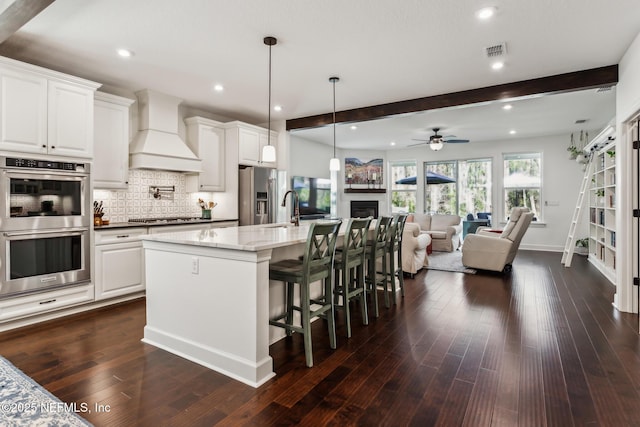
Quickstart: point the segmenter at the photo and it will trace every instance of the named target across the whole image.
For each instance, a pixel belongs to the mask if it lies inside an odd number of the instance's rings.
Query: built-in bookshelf
[[[615,160],[616,152],[615,141],[594,153],[593,163],[593,170],[589,195],[589,259],[611,282],[615,284],[616,256],[616,173]]]

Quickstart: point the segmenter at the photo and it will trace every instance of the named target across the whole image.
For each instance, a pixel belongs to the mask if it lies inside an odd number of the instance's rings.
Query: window
[[[391,200],[392,212],[415,212],[416,202],[417,174],[417,163],[414,159],[413,161],[400,161],[390,162],[391,180]]]
[[[504,218],[507,218],[513,207],[528,207],[534,214],[534,218],[541,220],[541,176],[542,170],[540,153],[519,153],[517,154],[504,154],[504,173],[503,177],[504,199]]]
[[[425,212],[429,213],[450,214],[457,214],[458,210],[457,173],[457,161],[447,161],[443,162],[429,162],[425,163]]]
[[[492,214],[492,161],[489,159],[475,159],[473,160],[458,161],[459,203],[459,215],[464,216],[469,213],[476,215],[480,212]]]
[[[465,160],[438,162],[425,162],[426,175],[425,196],[425,211],[434,213],[455,214],[465,217],[470,213],[475,215],[479,212],[491,213],[492,187],[492,159],[472,159]]]

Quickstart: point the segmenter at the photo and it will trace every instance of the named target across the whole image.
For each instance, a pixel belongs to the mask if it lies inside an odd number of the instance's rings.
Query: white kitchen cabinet
[[[100,231],[96,230],[95,237],[95,300],[102,300],[145,290],[144,259],[144,253],[140,236],[147,234],[147,227],[134,227]]]
[[[94,90],[71,84],[50,80],[48,84],[48,153],[53,155],[93,158],[93,114]]]
[[[192,117],[185,120],[187,128],[187,142],[192,150],[202,162],[202,171],[197,174],[186,176],[186,192],[213,191],[225,191],[225,173],[226,169],[225,154],[225,130],[222,123],[200,117]]]
[[[94,101],[94,160],[92,172],[94,180],[94,188],[101,189],[126,189],[128,185],[129,157],[130,115],[130,106],[136,101],[129,99],[96,91]]]
[[[70,157],[91,158],[93,154],[93,95],[99,84],[75,77],[6,58],[0,58],[0,100],[2,107],[0,115],[0,150],[28,153],[56,155]]]
[[[39,153],[46,152],[47,138],[47,79],[39,75],[21,72],[0,66],[0,97],[2,104],[0,111],[1,140],[0,147],[4,150],[34,153]]]
[[[247,124],[242,122],[235,121],[225,124],[227,127],[226,136],[231,143],[238,147],[238,163],[244,165],[270,167],[277,167],[276,162],[262,162],[262,148],[269,143],[268,130],[257,126]],[[272,131],[271,132],[270,144],[277,147],[277,133]]]
[[[94,300],[94,284],[83,284],[76,286],[72,286],[41,293],[31,294],[20,297],[5,299],[0,302],[0,322],[8,320],[20,319],[26,317],[45,313],[76,305],[85,304]]]

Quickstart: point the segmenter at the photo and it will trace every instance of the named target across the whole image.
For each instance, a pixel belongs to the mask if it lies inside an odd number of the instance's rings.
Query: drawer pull
[[[38,303],[41,305],[52,303],[57,301],[57,299],[50,299],[52,300],[42,301]]]
[[[120,238],[127,238],[131,236],[129,235],[118,235],[115,237]]]

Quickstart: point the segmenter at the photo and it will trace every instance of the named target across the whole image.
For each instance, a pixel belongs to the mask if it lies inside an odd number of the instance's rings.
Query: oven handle
[[[61,237],[76,235],[89,231],[89,228],[66,228],[62,230],[53,230],[31,231],[9,232],[5,232],[2,234],[6,237],[31,236],[37,236],[50,234],[54,234]]]
[[[37,170],[21,169],[3,169],[3,173],[7,175],[22,175],[24,174],[29,175],[40,176],[40,177],[48,175],[60,176],[69,177],[86,178],[89,174],[85,172],[67,171],[62,170],[42,169]]]

